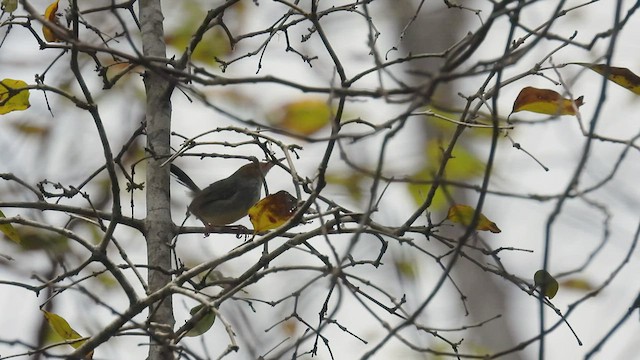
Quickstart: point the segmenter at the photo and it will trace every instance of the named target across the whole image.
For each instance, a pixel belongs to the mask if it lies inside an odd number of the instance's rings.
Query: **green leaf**
[[[558,281],[545,270],[538,270],[534,275],[534,282],[536,287],[541,289],[541,291],[547,298],[551,299],[555,296],[558,291],[559,287]]]
[[[21,238],[18,233],[12,225],[12,224],[8,223],[6,224],[1,224],[0,227],[0,232],[4,233],[6,237],[18,244],[22,243],[21,242]],[[6,218],[6,217],[1,210],[0,213],[0,218]]]
[[[185,13],[181,15],[182,19],[178,28],[172,31],[167,31],[165,39],[166,43],[181,52],[188,48],[199,25],[206,14],[208,9],[204,7],[200,2],[191,0],[188,1],[184,0],[181,3]],[[228,38],[224,31],[219,25],[206,31],[203,36],[201,41],[197,46],[191,55],[191,59],[210,65],[216,65],[216,58],[228,54],[232,51]],[[231,9],[236,9],[235,13],[239,14],[240,6],[235,6]]]
[[[419,181],[426,181],[431,180],[431,173],[428,172],[427,169],[423,169],[418,173],[411,176],[411,179],[416,181],[408,183],[408,189],[416,205],[420,205],[425,201],[426,197],[430,190],[432,185],[419,183]],[[447,197],[440,186],[435,193],[429,208],[432,211],[444,210],[448,204]]]
[[[189,330],[185,336],[189,337],[193,337],[198,336],[203,334],[211,328],[215,321],[216,316],[215,312],[210,309],[206,310],[206,315],[199,320],[194,326],[191,330]],[[192,316],[199,312],[205,305],[201,304],[196,306],[189,311]]]
[[[453,151],[452,158],[448,160],[445,172],[446,179],[453,180],[466,180],[474,178],[482,174],[485,166],[483,162],[463,147],[457,146]],[[441,165],[443,158],[443,150],[441,144],[432,140],[427,146],[426,150],[428,170],[430,174],[435,174]]]
[[[21,227],[18,228],[21,241],[21,248],[25,251],[39,251],[44,250],[53,254],[58,255],[63,254],[69,250],[69,240],[63,236],[51,233],[43,230],[30,227]]]
[[[410,259],[409,260],[405,259],[406,260],[398,260],[394,262],[396,269],[401,276],[406,279],[411,280],[416,280],[418,273],[417,265],[414,260]]]
[[[2,10],[8,13],[12,13],[13,12],[17,9],[18,5],[18,0],[2,0]]]
[[[431,184],[419,183],[433,181],[433,177],[437,172],[442,162],[443,155],[443,151],[441,146],[438,142],[432,141],[427,146],[425,150],[425,164],[419,171],[410,176],[411,181],[408,185],[408,189],[416,204],[422,204],[431,188]],[[484,163],[468,151],[458,146],[453,152],[453,156],[447,163],[445,174],[446,180],[465,180],[472,179],[482,174],[484,170]],[[441,185],[436,191],[429,210],[434,211],[445,210],[449,203]]]

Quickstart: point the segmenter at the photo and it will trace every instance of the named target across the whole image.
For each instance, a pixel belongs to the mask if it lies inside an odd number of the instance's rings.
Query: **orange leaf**
[[[30,94],[28,89],[17,90],[28,86],[24,81],[6,78],[0,81],[0,114],[5,114],[14,111],[24,110],[30,107],[29,98]]]
[[[282,323],[282,327],[285,334],[289,336],[294,336],[296,333],[298,326],[298,324],[295,318],[291,318]]]
[[[466,226],[470,225],[476,211],[472,206],[458,204],[451,206],[448,212],[447,219],[455,223],[458,223]],[[476,226],[476,230],[485,231],[489,231],[493,233],[500,233],[501,231],[494,222],[490,221],[486,216],[481,213],[478,216],[478,222]]]
[[[283,224],[292,217],[296,210],[297,206],[297,199],[287,192],[283,190],[264,198],[249,209],[248,213],[255,232],[260,232],[276,228]]]
[[[604,76],[606,75],[607,79],[631,91],[636,94],[640,95],[640,77],[626,68],[608,66],[604,64],[574,63],[586,67]]]
[[[57,18],[56,14],[58,10],[58,6],[59,0],[57,0],[50,4],[47,8],[44,15],[45,19],[57,25],[60,25]],[[43,30],[42,28],[44,38],[48,42],[62,42],[63,40],[57,37],[55,33],[45,24],[43,24]]]
[[[576,115],[578,108],[583,105],[583,95],[573,101],[563,98],[558,92],[548,89],[540,89],[532,87],[526,87],[521,90],[514,103],[512,113],[520,111],[527,111],[551,115]]]

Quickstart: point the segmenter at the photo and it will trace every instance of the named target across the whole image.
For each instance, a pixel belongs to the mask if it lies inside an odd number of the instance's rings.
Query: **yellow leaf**
[[[18,0],[2,0],[2,10],[8,13],[10,13],[14,12],[17,8],[18,4]]]
[[[8,223],[6,224],[1,224],[0,227],[0,232],[4,233],[6,237],[20,245],[21,239],[18,233],[12,225],[12,224]],[[0,213],[0,218],[6,218],[6,217],[1,210]]]
[[[279,110],[271,112],[268,118],[271,123],[281,128],[285,129],[294,133],[307,136],[311,135],[325,127],[332,120],[332,109],[325,99],[306,99],[289,103],[280,108]]]
[[[57,25],[60,25],[56,14],[58,10],[58,6],[59,0],[57,0],[50,4],[45,11],[44,18],[53,23]],[[42,32],[44,37],[46,41],[51,42],[62,42],[63,40],[57,37],[57,35],[45,24],[43,24]]]
[[[14,123],[9,124],[14,130],[24,135],[29,136],[35,136],[44,137],[48,135],[50,130],[50,126],[41,126],[32,124],[24,123]]]
[[[470,225],[470,224],[476,211],[472,206],[458,204],[450,207],[447,217],[450,221],[464,225]],[[500,233],[501,231],[494,222],[490,221],[486,216],[481,213],[478,216],[478,222],[476,226],[476,230],[485,231],[489,231],[493,233]]]
[[[579,278],[575,278],[573,279],[569,279],[562,282],[561,284],[564,288],[583,291],[590,291],[595,290],[593,286],[588,280]]]
[[[542,293],[547,297],[551,299],[556,295],[559,288],[559,285],[556,279],[551,276],[547,271],[543,270],[538,270],[534,275],[534,280],[535,286],[540,288]]]
[[[0,115],[8,113],[12,111],[18,111],[27,109],[30,106],[29,99],[30,94],[28,89],[24,89],[28,85],[23,81],[6,78],[0,81]]]
[[[45,310],[40,310],[44,312],[43,313],[49,324],[57,334],[65,340],[73,340],[82,338],[82,336],[75,331],[64,318],[54,313],[49,312]],[[81,345],[75,345],[76,348]]]
[[[399,274],[403,277],[409,280],[416,280],[418,272],[417,265],[414,260],[397,260],[394,264]]]
[[[626,68],[608,66],[604,64],[574,63],[586,67],[604,76],[606,75],[607,79],[631,91],[636,94],[640,95],[640,77]]]
[[[521,90],[514,103],[512,113],[520,111],[527,111],[551,115],[577,115],[576,109],[583,105],[583,95],[573,101],[563,98],[560,94],[555,91],[547,89],[540,89],[532,87],[526,87]]]
[[[276,228],[283,224],[293,216],[297,207],[297,199],[287,192],[283,190],[268,196],[262,199],[249,209],[248,213],[255,232],[260,232]]]
[[[215,321],[216,316],[215,312],[210,309],[206,309],[207,313],[200,320],[195,323],[194,327],[187,332],[186,337],[193,337],[198,336],[203,334],[211,328]],[[199,312],[203,307],[204,305],[201,304],[194,307],[189,311],[192,316]]]
[[[66,341],[70,341],[83,338],[80,334],[75,331],[64,318],[54,313],[49,312],[44,310],[41,310],[50,326],[60,337]],[[75,348],[79,348],[87,339],[73,342],[68,344]],[[93,354],[92,350],[84,359],[91,359]]]

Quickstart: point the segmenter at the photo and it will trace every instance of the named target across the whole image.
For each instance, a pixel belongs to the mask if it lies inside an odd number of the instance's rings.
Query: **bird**
[[[261,197],[264,178],[270,169],[275,165],[271,162],[261,162],[255,161],[241,167],[229,177],[215,182],[201,190],[186,174],[184,174],[179,168],[172,166],[171,171],[177,176],[180,181],[194,192],[194,198],[188,206],[188,211],[202,221],[206,228],[231,224],[247,215],[248,211]]]

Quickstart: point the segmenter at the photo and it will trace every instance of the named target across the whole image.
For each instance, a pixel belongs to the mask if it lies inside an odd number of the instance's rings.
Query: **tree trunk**
[[[171,106],[170,97],[173,88],[160,73],[147,68],[144,77],[146,96],[146,121],[147,147],[150,157],[147,164],[146,197],[147,214],[146,223],[147,256],[149,265],[148,278],[149,292],[153,292],[163,287],[171,281],[171,252],[169,244],[173,236],[173,225],[170,209],[170,183],[169,166],[159,167],[170,153]],[[173,360],[174,356],[170,343],[175,321],[173,314],[171,297],[167,297],[149,308],[150,346],[148,360]],[[164,41],[163,16],[160,0],[139,0],[139,9],[142,37],[143,53],[145,57],[166,58],[166,45]]]

